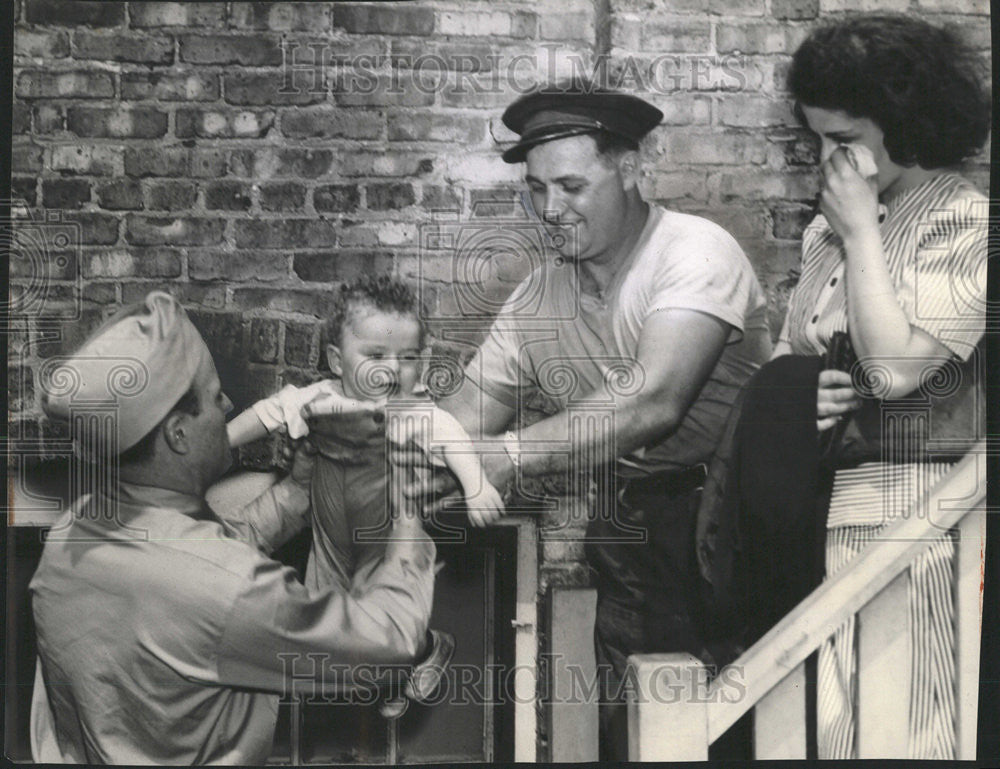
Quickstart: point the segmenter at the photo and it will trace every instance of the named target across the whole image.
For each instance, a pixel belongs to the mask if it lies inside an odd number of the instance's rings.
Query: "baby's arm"
[[[488,480],[470,438],[459,422],[449,413],[436,407],[432,414],[431,426],[432,438],[430,449],[441,455],[449,470],[455,474],[462,487],[470,521],[478,527],[496,523],[504,513],[504,505],[502,495]]]

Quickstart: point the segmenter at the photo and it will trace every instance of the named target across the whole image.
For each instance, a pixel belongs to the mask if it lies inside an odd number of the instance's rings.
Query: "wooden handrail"
[[[984,503],[986,491],[984,462],[986,447],[982,440],[903,517],[890,525],[847,566],[823,583],[730,666],[742,672],[743,694],[734,701],[731,692],[724,691],[736,677],[719,675],[706,692],[709,744],[717,739],[837,630],[842,624],[870,601],[911,563],[930,542]]]

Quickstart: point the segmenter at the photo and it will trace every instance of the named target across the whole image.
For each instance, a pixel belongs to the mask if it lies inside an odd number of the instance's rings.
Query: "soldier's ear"
[[[625,151],[619,158],[618,164],[626,191],[638,185],[640,172],[639,159],[639,153],[635,151]]]
[[[339,377],[343,377],[342,358],[340,350],[338,346],[333,344],[328,344],[325,351],[328,366],[333,373]]]
[[[183,455],[190,451],[189,432],[189,420],[183,411],[175,410],[170,413],[163,421],[160,427],[161,433],[165,443],[174,453]]]

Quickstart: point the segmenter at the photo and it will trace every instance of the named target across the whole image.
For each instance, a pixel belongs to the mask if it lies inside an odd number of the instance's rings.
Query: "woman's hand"
[[[845,148],[840,147],[833,151],[821,168],[823,183],[819,205],[831,228],[845,241],[873,236],[879,237],[877,185],[875,179],[868,180],[859,174],[849,159]]]
[[[834,369],[828,369],[820,372],[817,400],[817,431],[822,432],[831,428],[846,414],[861,407],[861,400],[853,388],[850,373]]]
[[[504,515],[505,509],[503,499],[499,491],[490,482],[483,482],[478,492],[465,497],[469,520],[475,527],[482,527],[496,523]]]

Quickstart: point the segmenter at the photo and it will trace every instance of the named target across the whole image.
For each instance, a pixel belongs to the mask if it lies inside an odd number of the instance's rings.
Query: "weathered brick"
[[[499,161],[496,151],[488,153],[457,153],[443,158],[442,162],[445,167],[440,171],[446,181],[452,181],[481,183],[486,179],[498,184],[513,182],[523,183],[523,169],[516,164],[506,164]]]
[[[588,7],[582,7],[574,11],[554,13],[550,12],[542,13],[539,20],[540,26],[539,31],[541,39],[548,41],[553,40],[577,40],[590,42],[594,35],[594,23],[593,6]]]
[[[120,34],[111,35],[78,31],[73,33],[73,52],[76,59],[96,59],[104,61],[116,61],[155,65],[170,65],[173,60],[173,39],[163,36],[124,36]]]
[[[989,0],[916,0],[916,10],[921,11],[957,14],[965,14],[986,16],[990,15],[991,5]]]
[[[8,366],[7,376],[8,390],[8,397],[7,406],[8,412],[16,412],[30,410],[34,407],[35,399],[34,374],[31,368],[24,366]]]
[[[811,206],[797,205],[779,205],[771,209],[773,226],[772,233],[774,238],[800,240],[804,230],[815,214],[814,210]]]
[[[315,210],[319,212],[348,212],[356,210],[360,203],[360,194],[358,185],[333,184],[318,187],[314,190],[313,203]]]
[[[445,72],[472,73],[491,72],[499,66],[502,57],[489,42],[453,42],[419,39],[393,38],[391,42],[391,62],[393,67],[416,70],[418,73]]]
[[[37,105],[33,108],[35,131],[38,134],[46,134],[57,133],[65,130],[65,114],[64,109],[61,105],[42,103]]]
[[[96,191],[99,203],[102,208],[113,210],[139,210],[143,208],[142,191],[139,182],[133,179],[119,179],[99,185]]]
[[[67,110],[67,130],[82,137],[119,138],[158,138],[164,136],[167,130],[167,114],[158,110],[145,108],[125,109],[116,109],[72,107]]]
[[[328,252],[298,253],[294,255],[293,269],[297,276],[305,281],[328,283],[348,282],[367,274],[389,273],[393,266],[393,259],[390,254],[374,252],[347,252],[339,250]]]
[[[279,343],[279,334],[280,326],[277,320],[259,319],[252,319],[250,324],[248,357],[251,361],[261,363],[273,363],[277,362]]]
[[[334,8],[334,25],[352,33],[372,34],[431,35],[434,30],[434,11],[428,8],[396,4],[390,5],[367,5],[337,4]],[[439,30],[443,35],[449,33]]]
[[[306,31],[315,32],[328,30],[331,24],[332,8],[328,3],[296,2],[235,2],[230,5],[229,26],[244,29],[287,31]]]
[[[746,170],[741,169],[723,173],[714,178],[710,177],[709,185],[719,197],[722,203],[727,204],[737,199],[744,200],[757,200],[810,201],[814,200],[819,188],[814,173],[797,173],[789,171],[773,171],[760,169]]]
[[[110,245],[116,243],[118,238],[119,219],[113,215],[85,212],[71,212],[66,215],[66,219],[77,222],[80,228],[80,243],[84,245]]]
[[[125,3],[106,1],[97,2],[86,0],[26,0],[26,20],[33,24],[53,25],[71,27],[84,26],[95,27],[113,27],[122,25],[125,20]]]
[[[212,35],[206,36],[184,35],[179,38],[180,60],[196,64],[236,64],[250,66],[279,66],[282,62],[282,53],[277,39],[266,35],[249,35],[245,36],[227,35]]]
[[[295,366],[306,367],[312,365],[312,354],[313,340],[316,335],[316,324],[285,323],[284,359],[287,364]]]
[[[262,209],[266,211],[293,211],[300,210],[305,206],[306,189],[303,185],[293,182],[281,182],[277,183],[264,184],[260,186],[260,204]]]
[[[434,185],[425,184],[422,188],[421,205],[427,211],[439,210],[460,211],[462,207],[462,191],[454,186]]]
[[[258,151],[243,160],[240,165],[234,164],[234,173],[264,179],[279,177],[291,177],[301,179],[315,179],[335,171],[333,151],[322,149],[288,148],[290,149],[271,149]]]
[[[16,87],[16,95],[20,98],[28,99],[45,98],[78,98],[91,99],[110,98],[114,96],[114,82],[111,73],[81,70],[77,71],[58,72],[35,70],[26,70],[19,75]]]
[[[847,11],[854,11],[867,12],[871,10],[871,0],[821,0],[820,7],[821,14],[833,13]],[[879,9],[883,12],[903,12],[909,10],[911,0],[880,0]]]
[[[268,311],[297,313],[321,317],[325,317],[329,310],[329,298],[325,294],[301,290],[262,288],[236,288],[233,292],[233,300],[238,308],[257,311],[263,310]]]
[[[243,331],[243,319],[239,313],[230,312],[216,313],[195,310],[189,313],[193,323],[205,341],[215,360],[223,383],[223,387],[228,387],[229,374],[245,372],[247,360]]]
[[[30,133],[31,129],[31,115],[32,111],[26,104],[15,102],[13,105],[11,128],[12,134],[23,134]]]
[[[231,252],[214,250],[191,252],[188,256],[188,273],[192,280],[207,281],[223,280],[234,281],[268,281],[279,280],[288,276],[288,257],[282,252],[265,252],[250,250]]]
[[[411,184],[405,183],[380,183],[366,185],[366,202],[368,210],[397,210],[415,204],[416,196]]]
[[[227,153],[223,150],[194,150],[179,147],[126,149],[124,162],[126,174],[139,177],[152,176],[215,178],[225,174],[227,167]]]
[[[487,37],[499,36],[528,37],[534,34],[537,19],[534,14],[517,12],[491,11],[441,11],[437,17],[438,34],[449,35]]]
[[[82,295],[84,302],[94,303],[104,305],[118,304],[117,287],[116,282],[88,282],[83,286]]]
[[[377,246],[378,240],[373,223],[345,219],[340,221],[340,228],[338,232],[338,245],[345,248],[365,248]]]
[[[717,102],[717,119],[720,125],[753,128],[794,125],[796,121],[792,113],[791,104],[786,100],[780,100],[763,97],[732,94]]]
[[[198,316],[206,314],[193,311],[191,307],[215,309],[222,309],[225,304],[225,286],[190,283],[183,283],[175,280],[164,282],[146,280],[141,282],[126,282],[121,284],[122,304],[128,304],[140,301],[150,292],[156,290],[170,293],[189,309],[188,313],[208,345],[218,368],[222,368],[215,341],[199,327]],[[222,337],[230,344],[240,344],[242,338],[237,327],[236,337],[232,338]]]
[[[711,120],[711,102],[708,97],[696,96],[690,96],[686,94],[678,94],[667,99],[660,99],[656,104],[664,114],[662,124],[669,125],[689,125],[694,124],[707,125]]]
[[[236,220],[235,225],[235,244],[240,248],[273,248],[284,249],[302,247],[327,247],[335,243],[338,226],[336,222],[312,219],[284,219],[265,220]]]
[[[205,207],[209,210],[249,210],[252,202],[250,184],[234,181],[219,181],[210,183],[205,188]]]
[[[175,134],[180,138],[192,137],[209,138],[255,138],[265,136],[274,123],[274,111],[227,111],[196,109],[179,109],[176,113]]]
[[[765,4],[764,0],[709,0],[709,9],[711,13],[719,15],[730,16],[758,16],[762,15],[765,9]],[[699,0],[693,0],[695,3]]]
[[[131,4],[129,10],[131,26],[137,28],[184,26],[203,28],[208,27],[221,27],[224,21],[225,13],[225,5],[217,2],[143,2]]]
[[[95,146],[81,146],[77,144],[52,147],[51,152],[50,166],[52,170],[93,175],[108,175],[119,173],[122,166],[122,158],[123,154],[121,148],[103,145]]]
[[[640,49],[661,52],[706,52],[710,50],[710,25],[706,23],[673,22],[665,23],[653,23],[643,24],[640,30]]]
[[[717,39],[716,46],[719,53],[732,52],[739,52],[747,54],[787,53],[795,51],[804,40],[809,30],[805,27],[795,27],[786,25],[752,24],[735,25],[729,24],[719,24],[716,34]]]
[[[772,14],[775,18],[785,20],[800,20],[815,19],[819,13],[820,0],[772,0]]]
[[[151,183],[148,188],[149,209],[176,210],[187,209],[193,206],[197,197],[197,188],[193,183],[180,181]]]
[[[13,199],[18,200],[23,200],[27,205],[32,206],[36,205],[37,196],[36,187],[37,181],[37,177],[33,176],[13,176],[11,182],[11,190]]]
[[[791,166],[816,166],[819,159],[819,140],[813,133],[805,129],[781,129],[773,132],[767,137],[777,147],[785,164]]]
[[[244,106],[310,105],[326,101],[326,91],[315,92],[307,88],[290,88],[281,70],[272,72],[234,72],[225,74],[225,101],[230,104]]]
[[[482,144],[486,134],[486,118],[470,117],[461,115],[416,113],[411,115],[399,116],[389,121],[388,139],[395,141],[436,141],[449,142],[461,145]]]
[[[90,335],[103,321],[102,312],[98,309],[85,309],[80,312],[80,317],[73,322],[60,324],[55,334],[48,333],[35,337],[32,342],[33,354],[42,359],[58,355],[70,354],[78,349]]]
[[[159,72],[122,72],[121,77],[121,99],[126,100],[152,99],[159,101],[213,101],[219,98],[220,91],[218,75],[193,72],[182,74],[175,74]]]
[[[210,245],[219,243],[222,239],[225,224],[225,220],[186,217],[164,218],[129,215],[126,221],[126,241],[134,245]]]
[[[297,139],[312,138],[329,138],[374,139],[380,137],[386,124],[385,114],[379,111],[368,110],[355,112],[327,108],[314,110],[282,110],[280,121],[281,132],[285,137]]]
[[[698,135],[674,132],[662,135],[658,142],[668,161],[676,163],[695,164],[762,164],[767,158],[767,146],[765,140],[758,136],[742,134],[705,133]]]
[[[379,244],[391,246],[399,246],[416,245],[418,242],[419,230],[417,225],[411,222],[391,221],[384,221],[375,224],[376,239]]]
[[[11,153],[11,168],[13,172],[29,173],[34,172],[38,172],[42,170],[43,148],[39,146],[31,144],[13,146]]]
[[[130,277],[153,278],[175,278],[181,275],[181,257],[174,249],[159,247],[154,248],[103,250],[89,254],[83,260],[83,275],[88,278],[123,278]]]
[[[20,28],[14,28],[14,50],[15,56],[35,57],[47,60],[68,57],[70,50],[68,32],[54,30],[48,31],[31,31]]]
[[[68,250],[57,250],[57,244],[52,240],[48,240],[49,247],[40,252],[33,248],[23,250],[16,247],[17,239],[14,239],[15,247],[11,249],[9,263],[9,278],[16,281],[25,279],[36,280],[40,278],[50,280],[75,280],[79,274],[79,267],[76,244],[74,242]],[[38,242],[37,237],[28,236],[28,244],[34,245]],[[40,264],[38,260],[40,255],[42,259]]]
[[[413,153],[401,152],[357,152],[343,157],[341,167],[342,176],[416,176],[430,173],[434,167],[434,160],[429,157],[419,157]]]
[[[89,202],[91,197],[91,186],[89,180],[68,178],[66,179],[47,179],[42,181],[42,193],[43,205],[49,208],[58,209],[80,209],[84,203]]]
[[[356,70],[339,69],[332,73],[331,91],[337,104],[346,107],[389,106],[412,107],[428,107],[434,104],[436,93],[440,90],[441,80],[431,76],[419,77],[403,70],[395,69],[389,75]]]

